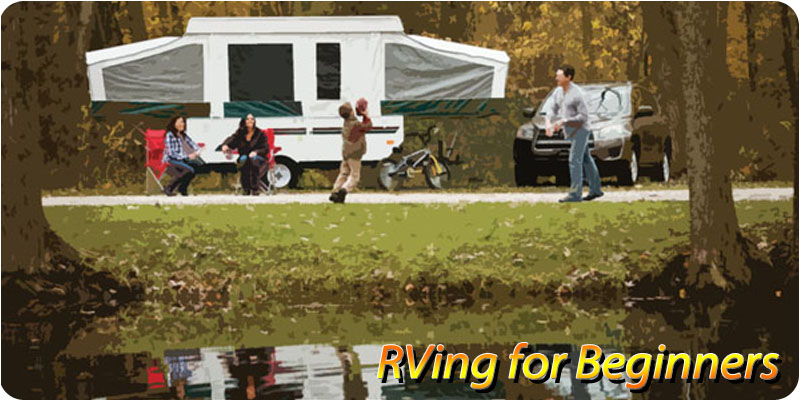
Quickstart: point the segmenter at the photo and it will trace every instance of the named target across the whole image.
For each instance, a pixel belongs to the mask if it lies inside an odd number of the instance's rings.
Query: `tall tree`
[[[134,42],[141,41],[147,39],[147,34],[143,6],[141,1],[128,1],[124,4],[127,11],[127,19],[126,24],[131,36],[131,40]]]
[[[77,174],[68,167],[78,152],[75,132],[83,120],[81,108],[89,102],[87,81],[85,75],[85,53],[89,48],[93,3],[22,2],[13,4],[2,14],[2,126],[4,139],[2,143],[2,187],[4,193],[2,203],[2,269],[3,273],[17,271],[35,272],[46,270],[50,263],[59,257],[76,257],[75,252],[51,231],[43,212],[41,197],[41,189],[64,179],[76,180]],[[53,170],[61,171],[62,175],[50,175]]]
[[[249,11],[249,16],[254,17],[260,16],[261,14],[261,9],[257,2],[251,2],[251,3]]]
[[[617,14],[617,18],[622,36],[628,40],[626,49],[628,53],[625,70],[625,75],[629,81],[636,82],[640,79],[642,72],[642,64],[641,62],[643,41],[642,36],[641,6],[638,2],[631,5],[624,3],[613,3],[616,8],[624,7],[628,9]],[[633,16],[635,22],[631,22],[631,18],[628,16]]]
[[[685,132],[685,123],[680,80],[680,67],[677,24],[675,14],[676,4],[665,2],[641,2],[644,36],[644,68],[645,82],[654,88],[662,110],[662,116],[665,120],[667,126],[673,127],[672,148],[672,154],[671,167],[675,176],[686,171],[686,148],[685,135],[679,133]]]
[[[171,25],[170,34],[174,36],[178,36],[183,35],[184,31],[184,20],[181,8],[176,1],[169,2],[169,12],[171,21]]]
[[[739,229],[733,200],[730,173],[730,166],[727,162],[721,134],[730,122],[730,115],[717,111],[726,108],[732,84],[725,62],[725,7],[715,3],[686,2],[677,6],[677,19],[681,50],[681,75],[682,99],[685,106],[687,160],[690,195],[690,233],[691,251],[688,274],[688,284],[701,288],[711,285],[727,290],[749,281],[750,275],[740,243]]]
[[[755,20],[754,9],[757,5],[753,2],[744,2],[744,9],[746,33],[747,60],[749,85],[751,92],[756,92],[756,78],[758,65],[757,61],[755,33]]]
[[[440,2],[440,23],[438,32],[441,37],[448,38],[454,41],[462,42],[469,36],[470,32],[469,25],[471,6],[469,2],[451,1]]]
[[[157,2],[158,12],[158,16],[159,36],[163,36],[168,35],[171,29],[172,23],[169,13],[169,7],[168,2],[164,1]]]
[[[792,253],[796,261],[798,246],[798,234],[797,230],[798,218],[798,157],[797,150],[800,145],[798,131],[800,128],[800,119],[798,115],[798,68],[795,62],[797,59],[797,17],[789,6],[782,4],[781,19],[783,43],[784,47],[783,52],[783,58],[788,88],[790,92],[790,98],[793,116],[793,129],[789,131],[793,132],[795,141],[794,148],[793,162],[794,176],[794,200],[793,219],[795,230],[793,235],[792,248]]]
[[[584,74],[581,79],[587,81],[594,81],[598,79],[597,72],[597,68],[595,63],[597,59],[592,43],[593,35],[593,29],[592,22],[593,14],[590,2],[582,2],[580,7],[581,13],[581,43],[586,61],[584,64]]]
[[[92,14],[94,15],[90,40],[90,50],[101,49],[107,47],[119,45],[123,43],[123,33],[121,27],[119,18],[122,13],[121,7],[119,2],[92,2]]]

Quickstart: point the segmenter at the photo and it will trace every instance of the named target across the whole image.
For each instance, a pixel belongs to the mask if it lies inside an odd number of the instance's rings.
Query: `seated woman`
[[[182,196],[188,196],[188,187],[190,183],[195,176],[195,168],[200,164],[199,153],[199,146],[185,133],[186,121],[183,116],[175,116],[169,122],[166,128],[163,161],[168,164],[166,169],[167,174],[173,177],[170,183],[164,187],[164,193],[168,196],[175,196],[176,189]]]
[[[267,156],[269,149],[267,139],[265,135],[256,125],[256,121],[252,114],[248,114],[246,118],[242,118],[237,131],[223,142],[222,150],[226,155],[231,153],[232,150],[237,150],[239,155],[238,163],[240,167],[240,181],[246,195],[258,195],[261,190],[261,182],[269,168],[267,160]]]

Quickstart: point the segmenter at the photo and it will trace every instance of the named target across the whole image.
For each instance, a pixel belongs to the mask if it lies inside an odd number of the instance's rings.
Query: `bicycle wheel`
[[[426,179],[426,182],[431,189],[438,190],[444,189],[448,187],[451,179],[451,174],[449,166],[443,160],[437,160],[436,164],[432,158],[424,167],[423,171]],[[437,166],[438,163],[438,170]]]
[[[401,182],[401,177],[397,176],[391,176],[389,172],[394,172],[397,168],[398,163],[390,159],[385,159],[380,162],[379,166],[378,183],[381,188],[385,190],[392,191],[399,187]]]

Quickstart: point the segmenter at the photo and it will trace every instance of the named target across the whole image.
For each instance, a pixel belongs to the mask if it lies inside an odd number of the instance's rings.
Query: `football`
[[[356,105],[356,112],[359,116],[363,115],[363,112],[367,110],[367,106],[368,104],[366,99],[365,98],[361,98],[357,100]]]

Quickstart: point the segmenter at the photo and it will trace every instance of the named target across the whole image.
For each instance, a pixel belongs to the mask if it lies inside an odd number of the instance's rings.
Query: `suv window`
[[[606,86],[588,85],[581,87],[586,97],[588,111],[590,115],[594,115],[602,117],[608,117],[630,112],[629,105],[630,87],[622,85],[620,86]],[[540,108],[538,115],[546,115],[554,100],[553,91],[551,91]]]
[[[590,114],[595,114],[602,117],[614,116],[625,112],[627,108],[626,92],[625,87],[607,87],[603,88],[598,88],[587,92],[587,105]]]

